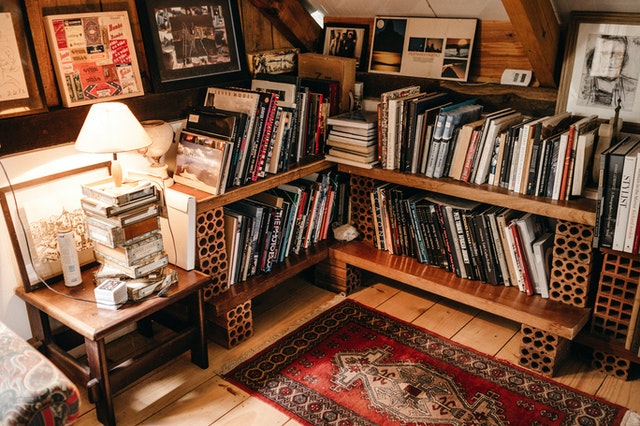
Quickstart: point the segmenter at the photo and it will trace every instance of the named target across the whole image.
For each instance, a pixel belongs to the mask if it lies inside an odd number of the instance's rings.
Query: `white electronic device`
[[[528,86],[531,82],[532,78],[532,70],[525,70],[505,69],[502,75],[501,80],[501,84],[508,85]]]

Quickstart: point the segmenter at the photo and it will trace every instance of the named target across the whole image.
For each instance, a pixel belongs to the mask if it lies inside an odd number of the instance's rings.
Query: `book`
[[[640,214],[640,153],[637,153],[636,164],[633,181],[631,189],[631,195],[629,203],[628,223],[626,228],[624,244],[623,245],[623,251],[629,253],[635,253],[634,248],[634,243],[638,229],[638,218]]]
[[[259,247],[263,241],[265,233],[263,231],[265,224],[264,212],[265,208],[262,204],[252,202],[249,200],[241,200],[227,205],[228,208],[243,214],[247,217],[251,217],[251,226],[248,230],[249,247],[247,251],[248,263],[246,275],[247,277],[255,275],[259,272],[258,268],[260,255]]]
[[[535,269],[537,273],[537,278],[539,285],[540,296],[543,298],[549,298],[549,283],[551,266],[553,255],[554,233],[550,232],[546,232],[541,235],[533,242],[532,246],[534,258]]]
[[[575,154],[575,159],[573,169],[573,179],[571,183],[571,190],[570,197],[580,197],[589,179],[590,173],[589,167],[592,156],[598,130],[595,126],[594,128],[580,133],[577,138]]]
[[[480,119],[463,124],[457,136],[457,140],[451,165],[448,176],[454,179],[461,180],[462,172],[465,162],[465,160],[468,154],[471,141],[471,137],[474,130],[481,128],[484,122],[485,118],[478,118]]]
[[[377,136],[363,137],[333,130],[330,130],[328,135],[327,140],[337,141],[366,146],[370,145],[377,144]]]
[[[81,191],[83,195],[99,202],[117,207],[122,211],[127,204],[131,203],[143,198],[156,194],[156,187],[148,180],[132,181],[134,180],[124,180],[120,186],[116,186],[112,178],[110,177],[94,182],[85,184],[81,184]]]
[[[469,182],[473,182],[477,173],[478,169],[478,165],[483,154],[484,146],[484,140],[486,139],[486,135],[487,129],[492,120],[498,117],[506,115],[515,112],[512,108],[505,108],[486,114],[485,119],[482,126],[479,130],[479,138],[477,142],[473,156],[473,163],[469,166],[470,170],[470,175],[468,179]]]
[[[348,142],[336,141],[337,140],[327,139],[327,146],[355,152],[363,154],[368,154],[375,153],[377,159],[377,143],[373,143],[370,145],[366,145],[352,144]]]
[[[488,116],[485,126],[487,132],[483,131],[478,152],[480,156],[476,168],[474,179],[474,183],[478,184],[482,184],[486,182],[488,178],[490,163],[495,143],[495,139],[501,131],[516,123],[521,120],[522,114],[513,110],[503,115],[490,118]]]
[[[233,182],[235,186],[245,183],[243,177],[246,167],[247,157],[252,145],[254,142],[255,124],[258,107],[261,98],[259,92],[255,91],[246,91],[229,88],[213,87],[208,87],[205,95],[204,106],[243,113],[247,115],[247,120],[241,140],[241,146],[239,150],[239,156]]]
[[[435,162],[433,177],[438,178],[448,175],[447,159],[450,157],[450,149],[453,151],[455,139],[459,126],[471,121],[477,120],[480,116],[483,106],[474,103],[472,104],[466,104],[458,108],[449,111],[445,124]],[[475,100],[471,100],[467,102],[475,102]]]
[[[175,169],[173,177],[175,181],[196,188],[214,195],[224,193],[226,185],[224,178],[225,174],[228,170],[232,142],[210,136],[201,135],[182,130],[178,146]]]
[[[155,202],[150,204],[146,204],[118,215],[105,216],[101,215],[94,215],[89,210],[84,210],[87,216],[95,217],[101,221],[101,222],[110,224],[115,227],[121,227],[133,224],[149,218],[159,216],[161,209],[159,203]]]
[[[149,256],[162,252],[164,248],[161,234],[157,232],[153,232],[147,237],[141,240],[128,245],[116,247],[110,247],[97,241],[94,242],[94,251],[110,257],[124,264],[129,265],[134,264]]]
[[[535,261],[533,249],[533,244],[541,235],[545,233],[546,229],[543,223],[542,217],[531,213],[526,213],[515,220],[518,230],[520,243],[524,251],[524,262],[532,287],[525,287],[528,295],[548,293],[549,292],[543,288],[549,284],[542,281],[543,275],[538,269],[538,265]]]
[[[383,168],[387,168],[387,159],[389,120],[389,100],[412,93],[420,93],[420,86],[412,85],[384,92],[380,96],[380,100],[378,112],[379,128],[379,136],[378,159]]]
[[[327,119],[327,125],[335,127],[335,126],[339,126],[338,130],[367,135],[371,133],[377,133],[377,128],[378,122],[377,112],[373,111],[356,110],[354,111],[350,111],[336,115],[330,116]],[[357,132],[361,129],[367,130],[367,132]]]
[[[601,247],[612,248],[615,231],[617,215],[625,157],[634,147],[638,142],[638,138],[634,136],[626,136],[613,150],[605,155],[606,161],[606,179],[603,183],[605,192],[604,199],[599,243]]]
[[[613,238],[611,247],[613,250],[622,251],[624,250],[626,236],[629,225],[633,187],[635,180],[637,158],[640,153],[640,138],[639,142],[634,145],[633,148],[624,155],[624,159],[620,184]],[[633,220],[637,219],[634,216]]]
[[[510,232],[508,232],[507,225],[519,212],[513,209],[507,208],[497,213],[495,217],[499,232],[508,271],[508,280],[506,280],[507,275],[502,274],[505,278],[505,286],[518,286],[518,276],[515,263],[511,251],[511,245],[509,236]]]
[[[376,160],[377,156],[377,152],[373,151],[368,153],[361,153],[354,151],[344,149],[336,148],[332,148],[328,150],[328,155],[335,157],[339,157],[347,159],[354,161],[366,163],[370,163]]]
[[[110,223],[105,223],[98,218],[89,216],[86,220],[87,231],[90,238],[95,241],[112,248],[132,244],[141,240],[151,235],[151,233],[159,230],[159,218],[156,216],[125,226],[115,226]]]
[[[100,262],[119,270],[130,278],[134,279],[141,278],[161,269],[168,264],[168,257],[165,253],[161,253],[150,256],[132,265],[128,265],[101,253],[96,252],[96,259]]]
[[[404,105],[407,101],[424,95],[423,93],[415,92],[389,99],[388,104],[387,144],[386,159],[384,168],[388,170],[394,170],[399,169],[400,163],[400,153],[402,152],[403,136],[403,124]]]
[[[379,161],[375,160],[371,162],[367,162],[355,161],[354,160],[341,157],[333,156],[335,155],[325,154],[325,160],[333,162],[338,163],[369,169],[377,167],[379,165]]]
[[[517,223],[517,219],[512,219],[507,226],[509,233],[509,241],[512,255],[515,264],[518,277],[518,286],[521,291],[530,296],[536,293],[533,284],[533,277]]]
[[[137,200],[129,202],[119,206],[117,205],[102,202],[91,197],[82,197],[80,201],[81,202],[81,206],[87,213],[99,216],[109,217],[125,213],[140,207],[159,201],[159,196],[158,192],[154,190],[154,193],[137,199]]]
[[[563,170],[563,174],[559,197],[560,200],[568,199],[571,195],[575,173],[576,158],[578,154],[578,141],[581,134],[589,131],[594,130],[598,127],[598,115],[591,115],[577,120],[569,125],[569,136],[568,152],[565,158],[565,166]],[[579,148],[584,151],[584,146]],[[584,159],[584,152],[581,154]],[[583,169],[581,165],[581,174]]]

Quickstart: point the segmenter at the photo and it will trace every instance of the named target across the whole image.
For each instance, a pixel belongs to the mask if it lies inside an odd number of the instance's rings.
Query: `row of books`
[[[594,233],[594,247],[603,247],[638,255],[640,251],[640,227],[637,226],[640,213],[640,136],[632,134],[623,135],[599,156],[600,170],[596,207],[596,223]]]
[[[81,205],[85,214],[87,231],[94,244],[95,259],[102,264],[95,276],[98,283],[104,280],[115,280],[122,283],[124,299],[108,299],[100,300],[96,292],[98,306],[110,309],[117,309],[129,299],[137,300],[149,294],[140,292],[142,287],[151,292],[158,289],[165,281],[164,267],[168,265],[168,257],[164,250],[164,246],[160,228],[160,218],[162,207],[160,192],[151,181],[124,181],[121,186],[114,186],[113,179],[109,178],[102,181],[81,185],[82,193]],[[130,287],[128,282],[136,280]]]
[[[507,208],[489,205],[390,183],[381,183],[376,185],[371,195],[376,248],[395,254],[415,257],[419,262],[436,266],[455,273],[458,277],[481,281],[495,285],[516,286],[528,295],[538,294],[545,298],[549,297],[549,272],[554,235],[553,222],[544,217]]]
[[[251,88],[224,87],[211,87],[207,89],[204,103],[189,114],[185,130],[181,134],[176,161],[174,180],[214,194],[224,193],[226,188],[243,185],[265,177],[269,173],[273,174],[287,170],[291,165],[310,157],[325,154],[326,120],[337,107],[339,92],[338,81],[304,78],[287,75],[275,75],[265,74],[251,81]]]
[[[366,111],[360,109],[329,117],[327,123],[329,131],[327,136],[326,143],[328,150],[325,158],[331,161],[370,168],[378,165],[378,132],[377,113],[373,111]]]
[[[597,116],[581,117],[565,112],[543,117],[532,117],[508,107],[488,114],[472,99],[455,103],[447,93],[423,93],[418,86],[409,86],[381,94],[378,111],[379,129],[378,152],[381,168],[421,174],[435,178],[448,177],[466,182],[494,185],[520,193],[562,200],[581,195],[590,175],[588,171],[597,138]]]
[[[229,263],[229,285],[241,282],[254,275],[269,272],[275,264],[282,262],[289,256],[314,245],[319,241],[327,239],[334,223],[345,223],[348,216],[348,190],[346,185],[348,181],[335,172],[314,174],[224,206],[225,240]]]

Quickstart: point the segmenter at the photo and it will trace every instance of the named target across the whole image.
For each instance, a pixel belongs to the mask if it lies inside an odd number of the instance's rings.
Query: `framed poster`
[[[625,121],[636,123],[640,122],[640,94],[638,83],[640,76],[640,14],[631,14],[575,12],[571,15],[556,107],[556,111],[566,111],[585,116],[595,114],[604,119],[608,119],[614,116],[616,106],[620,105],[620,117]]]
[[[149,0],[144,2],[138,2],[141,26],[154,90],[160,92],[210,84],[216,84],[248,78],[249,73],[236,0],[210,0],[192,3],[174,0]]]
[[[22,1],[16,0],[4,0],[0,5],[0,47],[0,118],[43,112],[47,110],[34,52],[25,18],[26,14],[22,8]]]
[[[64,107],[71,107],[89,104],[105,100],[113,100],[144,95],[128,14],[125,11],[58,15],[49,15],[44,17],[46,31],[55,71]]]
[[[374,23],[374,31],[368,72],[458,81],[467,81],[478,19],[385,17],[376,17]]]
[[[323,55],[340,56],[347,57],[356,59],[356,69],[360,71],[365,71],[368,63],[369,31],[369,26],[365,24],[345,23],[325,23],[324,31],[325,31],[323,50]]]
[[[57,243],[57,231],[62,228],[72,228],[81,266],[94,262],[93,244],[86,231],[84,212],[80,203],[82,197],[81,184],[91,182],[108,177],[110,162],[102,162],[17,183],[0,188],[0,209],[3,211],[18,263],[25,291],[31,291],[42,286],[44,281],[55,280],[62,276],[62,268]]]

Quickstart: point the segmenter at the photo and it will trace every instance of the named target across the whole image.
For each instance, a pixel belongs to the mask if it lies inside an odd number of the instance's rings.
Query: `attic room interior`
[[[219,0],[190,5],[168,0],[5,0],[0,3],[2,59],[0,83],[0,424],[90,425],[193,424],[221,425],[412,424],[640,424],[640,193],[640,6],[631,0],[503,0],[459,1]]]

